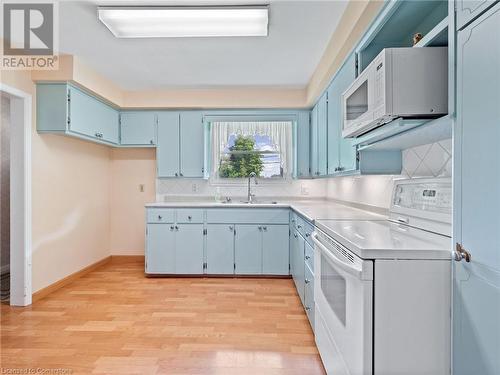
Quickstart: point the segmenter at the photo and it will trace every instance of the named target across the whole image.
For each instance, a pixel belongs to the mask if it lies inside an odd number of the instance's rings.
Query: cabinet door
[[[310,137],[310,162],[311,174],[313,178],[319,175],[319,168],[318,163],[319,159],[318,142],[318,104],[316,104],[311,111]]]
[[[158,112],[157,147],[156,153],[157,163],[157,173],[158,177],[177,177],[179,174],[179,112]]]
[[[146,273],[151,274],[173,274],[175,271],[175,234],[172,224],[147,224],[146,247]]]
[[[203,119],[202,112],[198,111],[180,112],[180,176],[187,177],[203,177],[204,173],[204,142]]]
[[[310,111],[303,111],[298,113],[298,117],[295,140],[296,154],[296,178],[303,178],[311,176],[309,170],[310,166],[310,159],[309,155],[310,149]]]
[[[263,274],[270,275],[288,275],[290,270],[289,253],[289,225],[263,225],[262,229],[263,231],[262,241],[263,265]]]
[[[106,104],[84,92],[74,87],[70,87],[69,90],[70,97],[69,114],[70,121],[69,130],[76,133],[112,143],[118,143],[118,136],[119,116],[118,111]]]
[[[302,303],[305,305],[305,258],[304,258],[305,240],[299,233],[297,237],[296,260],[296,285],[298,293]]]
[[[315,311],[314,294],[314,274],[306,263],[305,267],[304,288],[304,307],[312,328],[314,329],[314,315]],[[306,243],[305,246],[311,246]]]
[[[204,239],[203,228],[203,224],[176,224],[175,257],[175,272],[178,274],[203,274],[203,245]]]
[[[454,269],[453,366],[455,375],[478,374],[491,375],[500,373],[499,343],[500,327],[498,320],[500,313],[500,151],[498,144],[500,132],[500,2],[458,34],[457,49],[457,125],[455,135],[455,159],[454,180],[455,196],[454,213],[455,217],[454,228],[455,241],[460,243],[471,253],[471,262],[453,262]]]
[[[207,259],[207,274],[234,274],[234,225],[222,224],[207,224],[207,231],[206,253]]]
[[[342,94],[352,83],[355,79],[355,55],[352,54],[338,72],[328,90],[328,174],[334,174],[340,172],[355,170],[357,166],[356,159],[356,150],[353,146],[353,140],[342,138],[343,109],[342,102]]]
[[[328,145],[327,132],[328,122],[327,93],[325,92],[320,99],[318,103],[318,169],[318,173],[321,177],[327,175],[328,155]]]
[[[235,274],[262,274],[262,226],[254,225],[245,225],[236,225],[235,244]]]
[[[156,144],[156,116],[155,112],[149,111],[142,111],[140,112],[121,112],[120,117],[120,144],[125,145],[134,145],[143,146],[147,145],[151,146]]]
[[[496,2],[496,0],[455,0],[456,6],[457,28],[460,29],[468,23],[477,17],[481,14]]]

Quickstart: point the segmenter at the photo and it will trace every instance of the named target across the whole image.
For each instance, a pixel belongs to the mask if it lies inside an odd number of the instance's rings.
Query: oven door
[[[317,230],[312,235],[315,246],[315,278],[314,291],[316,314],[315,332],[317,345],[327,373],[338,375],[359,375],[372,374],[372,335],[373,313],[372,309],[373,299],[373,261],[362,260],[330,237]]]

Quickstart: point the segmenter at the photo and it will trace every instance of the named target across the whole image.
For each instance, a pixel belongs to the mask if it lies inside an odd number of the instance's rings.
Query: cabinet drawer
[[[147,210],[147,222],[150,223],[173,223],[174,221],[174,210],[172,209],[152,208]]]
[[[207,210],[207,223],[224,223],[237,224],[241,223],[248,224],[289,224],[289,209],[283,209],[244,208],[236,208],[232,209],[213,209]]]
[[[305,222],[304,227],[304,237],[307,243],[312,247],[314,247],[314,244],[312,238],[312,234],[314,230],[314,226],[307,222]]]
[[[305,264],[310,268],[310,272],[311,270],[313,274],[314,272],[314,250],[313,246],[306,242],[305,247]]]
[[[304,303],[306,312],[312,328],[314,329],[314,315],[315,311],[314,294],[314,276],[310,268],[306,264],[305,269],[305,290]]]
[[[297,229],[302,236],[312,244],[312,240],[310,237],[311,233],[312,233],[314,228],[312,224],[306,220],[299,216],[297,216]]]
[[[201,209],[178,209],[177,212],[177,223],[203,223],[203,210]]]

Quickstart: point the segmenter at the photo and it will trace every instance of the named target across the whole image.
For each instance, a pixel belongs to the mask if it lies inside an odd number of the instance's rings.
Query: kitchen
[[[41,369],[71,373],[160,373],[497,374],[500,370],[500,292],[499,151],[494,143],[499,135],[500,103],[500,3],[496,1],[274,1],[258,3],[239,2],[46,1],[51,7],[26,8],[18,2],[1,4],[10,26],[4,29],[4,54],[20,59],[19,41],[7,43],[18,15],[26,9],[54,20],[51,58],[57,53],[57,69],[19,70],[4,65],[0,76],[2,97],[2,219],[2,371]],[[45,35],[32,26],[27,41],[45,43]]]

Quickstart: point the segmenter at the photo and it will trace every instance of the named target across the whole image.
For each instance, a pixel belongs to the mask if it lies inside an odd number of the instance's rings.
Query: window
[[[212,170],[211,177],[215,179],[234,180],[247,177],[254,172],[259,178],[281,180],[291,177],[291,144],[292,122],[212,122],[211,127]]]

